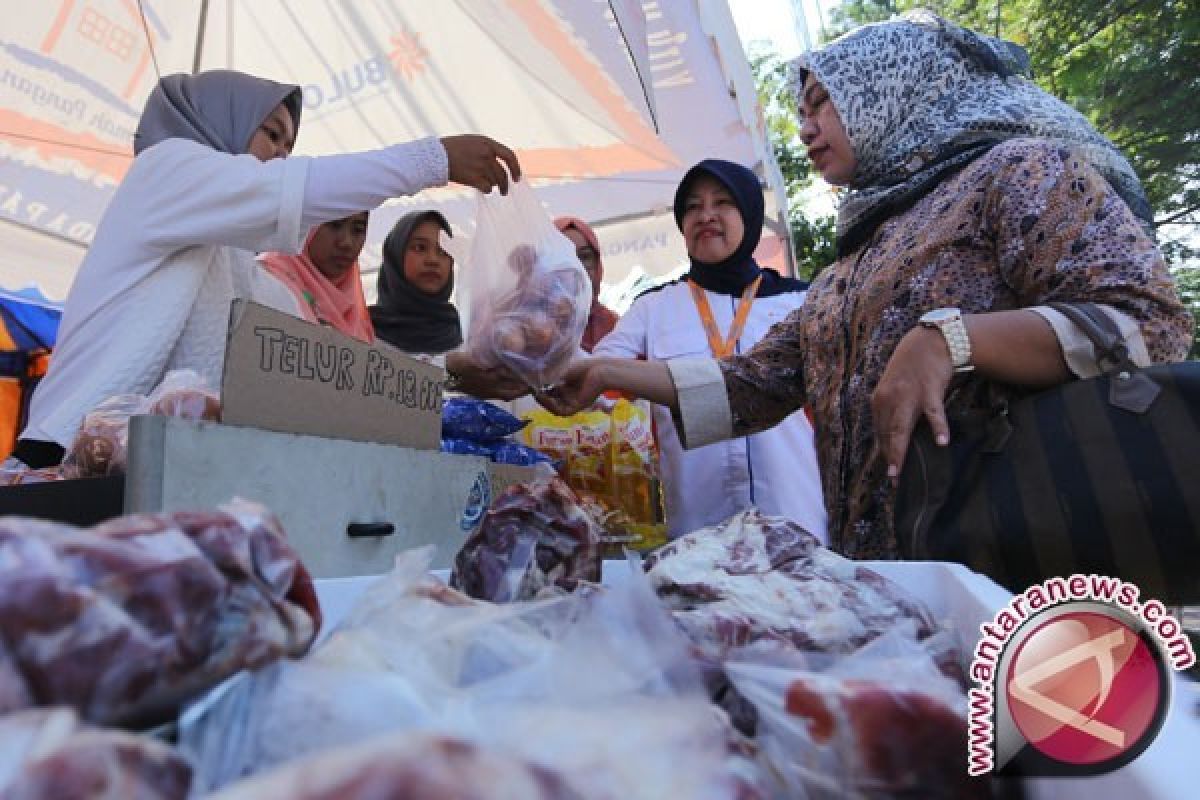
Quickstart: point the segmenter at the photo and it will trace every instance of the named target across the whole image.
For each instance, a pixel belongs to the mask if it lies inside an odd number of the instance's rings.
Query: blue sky
[[[794,4],[791,0],[728,0],[731,11],[738,28],[739,34],[744,44],[757,40],[768,40],[783,57],[794,56],[805,49],[793,10]],[[823,20],[832,8],[839,4],[839,0],[800,0],[799,5],[803,8],[807,25],[814,42]]]

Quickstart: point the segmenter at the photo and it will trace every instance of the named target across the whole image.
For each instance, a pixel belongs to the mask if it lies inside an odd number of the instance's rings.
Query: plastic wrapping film
[[[82,723],[73,710],[62,708],[21,711],[0,717],[0,796],[7,800],[55,800],[59,798],[74,800],[185,800],[191,781],[191,769],[188,763],[169,746],[150,738],[120,731],[97,729]]]
[[[463,264],[459,286],[467,309],[466,348],[477,361],[486,366],[505,365],[534,389],[551,385],[560,378],[568,364],[578,353],[591,308],[592,289],[589,277],[576,256],[574,246],[554,225],[526,180],[512,184],[508,195],[485,195],[480,198],[477,216],[478,223],[465,258],[455,252],[456,260]],[[447,240],[446,247],[454,251],[460,240]]]
[[[130,417],[143,414],[169,416],[198,420],[219,421],[221,408],[218,395],[207,387],[202,377],[190,370],[170,371],[148,397],[138,394],[123,394],[108,398],[86,414],[62,464],[62,476],[70,479],[108,476],[125,473],[128,447],[128,430]]]
[[[184,715],[180,745],[195,763],[201,788],[221,787],[249,774],[292,763],[297,770],[317,752],[344,745],[370,747],[368,740],[380,736],[447,736],[562,776],[576,796],[587,798],[758,798],[757,771],[735,744],[739,741],[724,716],[709,703],[681,636],[643,580],[632,579],[611,590],[596,589],[501,605],[471,599],[427,574],[430,549],[402,553],[393,572],[372,584],[330,637],[303,661],[282,663],[230,683],[215,697]],[[407,747],[400,738],[385,746]]]
[[[178,707],[242,668],[258,668],[282,657],[299,655],[307,650],[321,622],[314,588],[302,563],[287,543],[277,521],[259,506],[238,501],[216,511],[143,514],[114,519],[89,529],[14,516],[0,519],[0,713],[30,706],[68,705],[94,723],[147,727],[173,718]]]
[[[724,668],[739,693],[757,709],[757,740],[771,773],[780,777],[783,796],[799,798],[991,798],[990,780],[970,778],[966,771],[967,734],[966,695],[961,685],[946,676],[926,647],[916,640],[912,624],[895,627],[848,655],[790,653],[761,645],[732,653]]]

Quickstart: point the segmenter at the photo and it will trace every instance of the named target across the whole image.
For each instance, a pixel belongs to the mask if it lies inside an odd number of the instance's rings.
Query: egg
[[[195,420],[219,421],[221,410],[220,401],[213,394],[195,389],[176,389],[163,393],[150,408],[149,413],[153,415],[169,416]]]
[[[69,459],[74,465],[72,477],[102,477],[119,470],[119,464],[114,464],[118,455],[119,444],[115,441],[113,432],[102,432],[96,433],[81,431],[77,436],[73,444]]]
[[[524,327],[521,321],[515,318],[510,317],[496,321],[493,331],[492,339],[495,350],[500,354],[522,354],[526,350],[527,342]]]
[[[542,356],[550,350],[558,336],[558,327],[553,319],[544,313],[533,313],[525,320],[523,325],[526,342],[525,353],[532,357]]]

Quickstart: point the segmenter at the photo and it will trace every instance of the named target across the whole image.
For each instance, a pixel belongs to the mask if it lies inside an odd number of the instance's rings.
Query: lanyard
[[[736,343],[744,328],[762,278],[761,273],[743,292],[727,337],[723,339],[718,331],[705,290],[691,280],[688,281],[696,307],[707,336],[709,345],[715,357],[719,359],[726,358],[733,354]]]

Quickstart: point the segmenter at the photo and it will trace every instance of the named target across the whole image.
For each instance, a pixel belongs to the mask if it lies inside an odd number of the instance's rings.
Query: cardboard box
[[[414,359],[385,344],[367,345],[330,328],[300,320],[254,303],[235,301],[232,306],[221,393],[223,423],[279,431],[432,450],[440,449],[442,391],[446,371]]]

